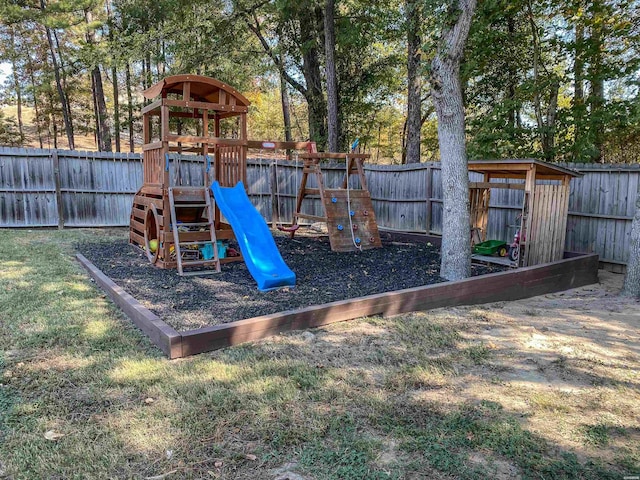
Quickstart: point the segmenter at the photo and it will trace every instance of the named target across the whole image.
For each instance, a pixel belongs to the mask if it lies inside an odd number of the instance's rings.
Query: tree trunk
[[[60,64],[61,84],[66,96],[67,101],[66,106],[68,116],[72,132],[75,132],[73,119],[73,115],[71,109],[70,90],[68,87],[67,82],[66,71],[59,40],[58,35],[55,29],[53,29],[52,32],[54,40],[56,46],[56,50],[59,60]]]
[[[603,45],[604,29],[602,21],[593,21],[591,26],[590,51],[592,54],[590,59],[589,78],[590,87],[589,102],[590,111],[589,113],[591,138],[593,143],[593,151],[591,157],[591,161],[600,163],[602,160],[602,150],[604,139],[605,123],[603,119],[604,95],[604,77],[605,75],[602,55]],[[594,16],[598,15],[603,9],[603,1],[593,1]]]
[[[114,42],[114,20],[111,5],[111,0],[106,0],[105,5],[109,22],[108,35],[109,43],[113,53],[111,57],[112,64],[111,68],[113,93],[114,111],[114,123],[115,145],[116,152],[121,152],[120,112],[119,99],[118,73],[117,70],[117,59],[113,44]]]
[[[325,47],[326,63],[325,67],[327,80],[327,123],[328,143],[327,147],[329,152],[338,152],[338,147],[339,128],[338,121],[338,99],[336,70],[335,59],[335,23],[334,16],[335,4],[334,0],[326,0],[324,20]]]
[[[94,117],[95,126],[94,131],[94,140],[98,151],[102,151],[102,138],[100,130],[101,126],[99,120],[99,115],[98,110],[95,90],[95,86],[93,74],[90,74],[91,87],[92,95],[92,101]]]
[[[111,134],[108,119],[103,85],[101,72],[97,62],[91,71],[92,87],[95,104],[95,110],[97,127],[96,131],[99,151],[112,152]],[[96,44],[95,30],[88,30],[86,34],[86,40],[89,45]],[[90,9],[85,10],[85,19],[88,27],[92,25],[93,15]]]
[[[308,105],[309,139],[315,141],[320,150],[324,149],[326,141],[326,126],[325,122],[327,110],[322,87],[318,43],[318,31],[317,24],[322,22],[317,20],[318,15],[314,9],[310,8],[299,13],[300,35],[300,43],[305,48],[301,48],[302,56],[302,72],[307,86],[303,85],[288,73],[287,69],[282,60],[275,52],[270,43],[262,34],[260,21],[254,12],[252,18],[245,18],[246,25],[256,36],[267,54],[279,70],[280,74],[286,81],[290,85],[304,97]]]
[[[574,127],[574,142],[573,151],[574,161],[582,161],[581,157],[583,145],[584,123],[586,119],[585,113],[584,96],[584,52],[584,27],[582,23],[582,19],[578,19],[576,26],[575,35],[574,64],[574,94],[573,105]]]
[[[282,109],[283,113],[284,131],[284,135],[285,141],[289,142],[292,141],[291,121],[290,114],[290,105],[289,98],[286,81],[281,74],[280,77],[280,89]]]
[[[418,0],[406,0],[405,5],[406,13],[408,54],[407,63],[407,80],[408,84],[407,101],[406,142],[406,164],[420,163],[421,157],[420,151],[421,131],[421,74],[420,70],[421,60],[421,39],[420,30],[421,18]]]
[[[17,55],[18,55],[15,42],[15,32],[13,27],[10,27],[11,47],[11,58],[12,72],[14,84],[14,89],[16,94],[17,108],[17,116],[20,139],[20,145],[22,145],[24,141],[24,133],[22,111],[22,91],[18,74],[18,67],[16,61]]]
[[[556,132],[555,127],[557,114],[557,110],[559,90],[559,81],[555,80],[550,84],[550,96],[547,111],[546,120],[543,132],[543,148],[545,159],[546,161],[551,162],[555,159],[555,134]]]
[[[19,132],[20,140],[20,144],[22,145],[24,138],[24,131],[22,111],[22,91],[15,61],[12,60],[12,69],[13,73],[14,87],[16,95],[17,107],[17,116]]]
[[[543,152],[544,157],[546,161],[553,161],[555,154],[555,125],[559,87],[559,83],[557,79],[553,79],[549,84],[550,88],[549,99],[546,111],[546,115],[543,115],[542,97],[540,93],[541,88],[540,81],[541,53],[540,40],[538,36],[538,29],[536,24],[531,1],[526,5],[528,6],[529,20],[532,29],[533,47],[533,76],[535,93],[534,94],[534,108],[536,119],[538,133]]]
[[[153,75],[151,65],[151,53],[147,50],[145,57],[145,74],[146,72],[145,78],[146,82],[145,85],[145,89],[151,87],[153,84]]]
[[[58,149],[57,126],[57,121],[55,115],[55,107],[54,103],[53,94],[50,92],[47,96],[49,103],[49,108],[50,112],[49,119],[49,124],[47,129],[49,138],[48,141],[49,149],[51,146],[51,138],[53,135],[53,148]]]
[[[100,135],[99,142],[101,151],[111,152],[112,150],[111,134],[107,115],[107,111],[101,74],[99,66],[95,66],[91,73],[96,105],[97,121],[99,125],[99,131]]]
[[[605,123],[602,118],[603,114],[604,98],[604,80],[601,72],[597,71],[603,67],[599,66],[597,70],[594,66],[594,72],[591,81],[591,90],[589,98],[591,126],[593,145],[593,152],[590,160],[601,164],[604,139]]]
[[[516,90],[517,80],[517,70],[515,64],[509,62],[509,76],[507,88],[508,112],[508,124],[510,131],[517,128]],[[515,20],[512,14],[507,17],[507,32],[511,40],[515,35]]]
[[[62,108],[63,118],[69,149],[74,150],[75,148],[73,128],[69,113],[70,111],[67,98],[62,85],[60,69],[56,55],[56,48],[55,48],[51,31],[49,27],[45,25],[45,29],[47,37],[50,52],[54,69],[54,74],[56,82],[56,86]],[[40,0],[40,4],[43,11],[45,10],[46,5],[44,0]],[[54,138],[54,140],[57,149],[57,132]]]
[[[318,45],[318,29],[316,13],[311,9],[306,12],[301,12],[300,17],[300,38],[301,44],[305,46],[302,53],[303,61],[303,73],[307,86],[305,96],[309,110],[309,130],[310,140],[315,141],[321,151],[325,149],[327,137],[326,122],[326,115],[327,109],[322,86],[322,80],[320,64],[320,55]]]
[[[407,159],[407,147],[406,149],[407,142],[407,130],[408,118],[405,118],[405,119],[403,123],[403,127],[401,137],[401,164],[405,164]]]
[[[41,118],[39,110],[39,106],[37,97],[36,86],[34,75],[33,68],[30,55],[27,55],[28,61],[28,72],[33,92],[33,98],[35,114],[35,120],[36,127],[39,143],[40,148],[43,148],[43,141],[41,127]]]
[[[126,75],[125,82],[126,80],[127,102],[128,128],[129,138],[129,150],[133,153],[135,149],[134,138],[133,111],[133,101],[131,79],[130,65],[127,63],[125,71]]]
[[[636,209],[634,217],[632,221],[630,240],[630,253],[627,265],[627,269],[622,294],[625,295],[640,298],[640,190],[636,197]]]
[[[114,63],[112,67],[112,82],[113,90],[114,112],[114,124],[115,142],[115,146],[116,152],[121,152],[120,112],[119,101],[119,94],[117,73],[117,69]]]
[[[443,26],[437,51],[431,65],[431,79],[432,97],[438,119],[438,138],[441,158],[443,201],[443,219],[440,275],[448,280],[459,280],[468,277],[471,272],[470,251],[470,226],[468,168],[465,141],[465,116],[460,78],[460,64],[477,0],[458,0],[456,5],[457,19]]]

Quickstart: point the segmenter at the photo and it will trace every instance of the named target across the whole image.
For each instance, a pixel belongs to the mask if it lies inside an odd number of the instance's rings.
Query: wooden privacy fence
[[[128,226],[132,199],[142,182],[142,167],[140,155],[58,150],[23,149],[0,147],[0,227],[73,227]],[[574,179],[571,184],[566,242],[566,250],[598,253],[602,261],[613,267],[624,265],[628,258],[631,222],[640,185],[640,164],[613,165],[561,164],[583,173],[583,177]],[[387,229],[438,234],[442,232],[442,201],[441,174],[439,162],[415,165],[365,165],[365,172],[379,226]],[[252,158],[248,159],[247,180],[249,196],[267,221],[290,222],[302,173],[299,163],[265,158]],[[523,190],[499,189],[491,193],[487,238],[510,241],[515,232],[516,218],[521,209]],[[184,185],[202,185],[202,157],[184,156],[180,164],[180,176]],[[327,188],[338,187],[344,177],[345,164],[331,164],[323,166]],[[322,211],[319,198],[306,203],[306,213],[319,215]],[[470,181],[481,181],[480,175],[470,174]],[[315,187],[311,178],[309,188]],[[170,172],[173,179],[177,172]]]

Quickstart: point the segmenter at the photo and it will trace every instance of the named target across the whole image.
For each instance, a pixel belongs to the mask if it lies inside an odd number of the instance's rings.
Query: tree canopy
[[[9,74],[0,89],[0,100],[4,106],[3,144],[73,147],[78,137],[92,137],[96,148],[126,150],[140,142],[141,91],[167,74],[194,73],[216,77],[246,94],[254,102],[249,117],[250,138],[285,139],[285,128],[295,140],[313,139],[325,149],[334,124],[337,148],[344,151],[356,136],[375,161],[396,162],[439,159],[435,111],[430,92],[430,67],[438,46],[438,25],[445,21],[450,1],[312,0],[184,0],[0,0],[0,62],[10,65]],[[486,0],[479,3],[461,61],[461,77],[469,158],[535,157],[551,161],[637,161],[640,149],[639,56],[640,3],[636,0],[515,0]],[[290,122],[285,126],[281,101],[286,97]]]

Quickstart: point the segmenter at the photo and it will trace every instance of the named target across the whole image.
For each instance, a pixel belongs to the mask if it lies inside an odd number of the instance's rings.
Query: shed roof
[[[185,83],[190,83],[190,94],[197,100],[215,103],[219,103],[220,99],[220,91],[224,91],[228,95],[236,98],[236,104],[249,107],[250,101],[239,92],[232,87],[215,79],[209,77],[197,75],[175,75],[166,77],[143,92],[144,96],[149,99],[155,98],[163,93],[172,93],[181,94]]]
[[[505,176],[513,177],[515,175],[520,175],[524,178],[527,171],[531,169],[535,164],[536,168],[536,176],[559,176],[581,177],[583,174],[573,170],[563,167],[534,159],[510,159],[508,160],[473,160],[468,162],[468,167],[469,171],[484,173],[491,173],[491,175],[496,177]]]

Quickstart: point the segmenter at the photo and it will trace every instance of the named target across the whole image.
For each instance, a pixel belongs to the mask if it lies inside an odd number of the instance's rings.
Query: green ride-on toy
[[[473,253],[476,254],[491,256],[492,255],[496,255],[502,257],[507,257],[509,250],[507,243],[503,241],[497,240],[489,240],[479,243],[475,244],[473,247]]]

